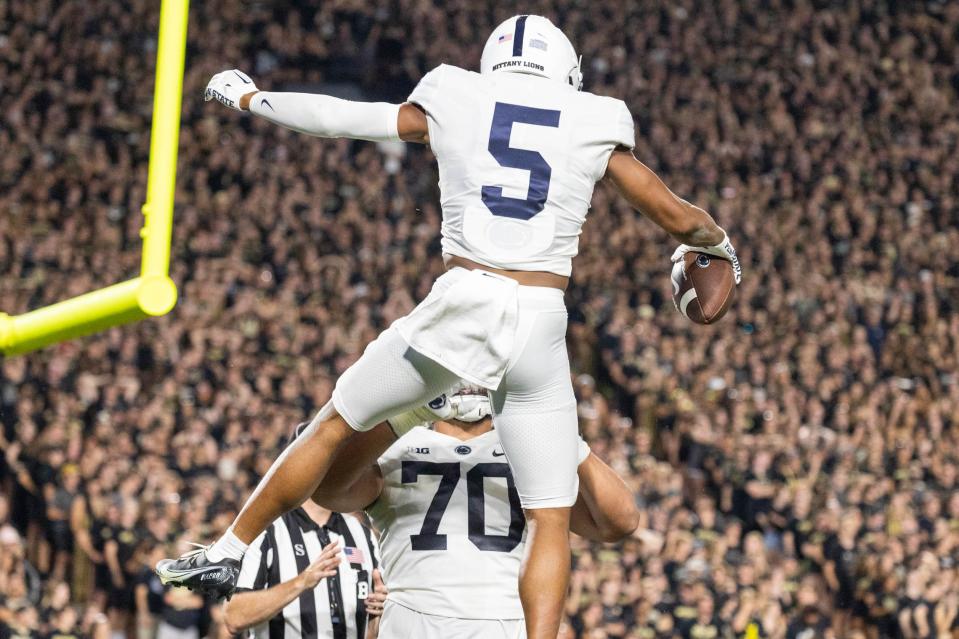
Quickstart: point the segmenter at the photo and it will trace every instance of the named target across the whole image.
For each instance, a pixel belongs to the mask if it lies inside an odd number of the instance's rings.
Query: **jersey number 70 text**
[[[520,543],[525,525],[525,519],[508,463],[479,463],[467,472],[468,518],[468,538],[479,550],[486,551],[510,552]],[[427,511],[420,533],[411,535],[411,550],[447,550],[447,535],[438,533],[439,527],[460,476],[460,464],[455,462],[403,461],[402,466],[402,483],[416,483],[420,475],[437,475],[441,477],[438,488]],[[501,477],[507,480],[510,508],[510,524],[508,533],[504,535],[486,534],[484,481],[485,477]]]

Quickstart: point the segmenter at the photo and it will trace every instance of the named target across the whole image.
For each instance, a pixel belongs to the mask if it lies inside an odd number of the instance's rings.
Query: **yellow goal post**
[[[143,242],[141,268],[139,277],[16,316],[0,313],[0,351],[5,355],[20,354],[117,325],[166,314],[174,307],[177,297],[177,288],[169,276],[169,269],[185,50],[190,0],[161,0],[146,201],[142,208],[145,221],[140,233]]]

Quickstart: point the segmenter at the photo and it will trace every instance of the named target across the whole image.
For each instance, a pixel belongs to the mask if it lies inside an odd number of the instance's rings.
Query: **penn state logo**
[[[447,400],[445,394],[431,400],[428,404],[429,408],[436,410],[442,408],[445,404]]]
[[[471,447],[464,445],[460,445],[454,449],[457,454],[462,455],[467,455],[471,453]]]

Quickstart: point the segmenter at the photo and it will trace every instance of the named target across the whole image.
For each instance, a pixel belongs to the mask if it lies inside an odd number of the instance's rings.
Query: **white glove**
[[[218,73],[211,78],[205,90],[204,100],[209,101],[215,99],[227,107],[240,111],[240,98],[244,95],[258,90],[251,78],[243,72],[235,69]]]
[[[741,267],[735,249],[728,237],[724,232],[723,240],[717,245],[705,247],[693,246],[682,244],[675,250],[671,258],[671,262],[676,263],[682,261],[686,253],[692,251],[699,252],[715,256],[731,262],[733,268],[735,283],[738,284],[741,282]]]

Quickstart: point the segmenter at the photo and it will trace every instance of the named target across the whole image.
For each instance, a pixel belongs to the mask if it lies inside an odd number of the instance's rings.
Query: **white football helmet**
[[[447,394],[442,395],[429,402],[425,407],[432,415],[432,419],[426,421],[440,420],[473,423],[483,420],[492,414],[490,398],[486,390],[473,386],[458,384]]]
[[[464,422],[471,423],[480,421],[488,417],[492,414],[490,398],[486,390],[473,387],[467,387],[449,397],[449,402],[453,410],[453,419]]]
[[[508,19],[495,28],[485,45],[481,59],[481,73],[486,74],[501,71],[528,74],[555,80],[571,86],[578,91],[582,85],[580,61],[573,46],[564,33],[545,17],[534,15],[519,15]]]

